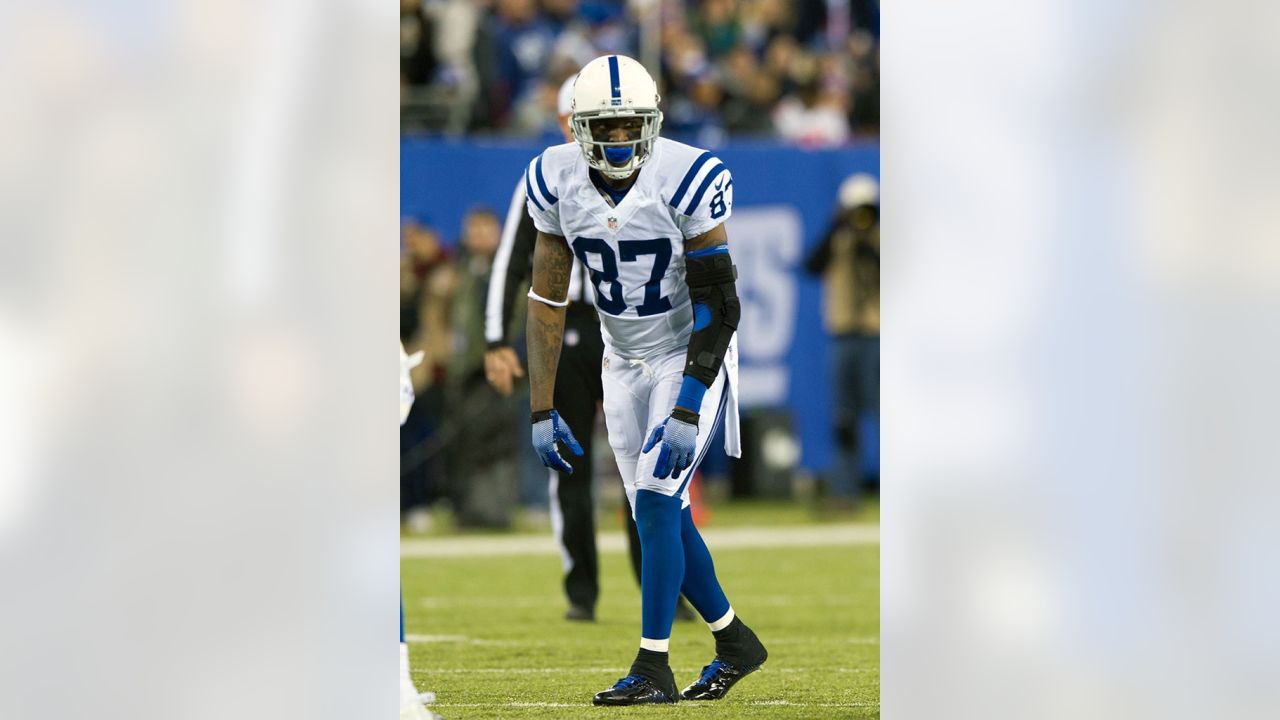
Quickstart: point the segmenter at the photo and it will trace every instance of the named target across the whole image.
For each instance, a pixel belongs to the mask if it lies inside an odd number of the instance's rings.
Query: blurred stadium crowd
[[[560,137],[556,127],[556,93],[561,83],[592,58],[613,52],[638,58],[657,76],[663,96],[664,135],[709,148],[722,144],[728,136],[777,138],[805,146],[838,146],[853,139],[879,136],[879,0],[401,0],[402,132]]]

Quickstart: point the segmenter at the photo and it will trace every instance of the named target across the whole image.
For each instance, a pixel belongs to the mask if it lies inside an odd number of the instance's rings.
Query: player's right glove
[[[532,413],[532,442],[535,450],[545,466],[570,474],[574,471],[572,466],[567,463],[560,454],[557,447],[557,441],[562,441],[577,456],[583,456],[583,450],[567,425],[555,409]]]

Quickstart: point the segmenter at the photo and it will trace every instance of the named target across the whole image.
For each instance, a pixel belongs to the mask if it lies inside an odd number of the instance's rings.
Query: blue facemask
[[[628,146],[624,147],[607,147],[603,149],[605,158],[613,165],[620,165],[624,164],[630,160],[634,152],[634,146]]]

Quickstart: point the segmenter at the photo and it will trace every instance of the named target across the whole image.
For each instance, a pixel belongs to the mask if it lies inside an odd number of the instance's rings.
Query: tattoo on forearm
[[[567,294],[572,268],[573,256],[566,243],[561,238],[544,242],[540,240],[535,248],[535,269],[533,282],[537,293],[543,297],[559,301],[564,299]]]
[[[553,405],[555,379],[562,342],[564,323],[564,309],[551,307],[536,301],[530,301],[527,331],[528,369],[531,387],[531,409],[535,411],[550,409]]]
[[[562,342],[565,318],[565,309],[530,300],[527,327],[528,370],[531,390],[531,410],[538,411],[548,409],[553,405],[555,378]],[[572,254],[563,238],[552,237],[539,233],[534,254],[533,288],[536,294],[547,299],[560,300],[566,298],[572,267]]]

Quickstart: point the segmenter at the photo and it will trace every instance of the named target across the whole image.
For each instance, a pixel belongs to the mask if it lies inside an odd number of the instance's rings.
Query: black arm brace
[[[692,302],[695,306],[695,328],[689,343],[685,374],[695,378],[710,388],[718,375],[732,337],[737,328],[741,313],[735,282],[738,273],[727,252],[696,258],[686,258],[686,276]],[[710,315],[710,322],[698,330],[696,305],[705,306]]]

